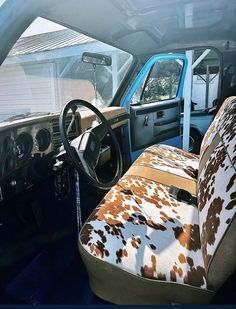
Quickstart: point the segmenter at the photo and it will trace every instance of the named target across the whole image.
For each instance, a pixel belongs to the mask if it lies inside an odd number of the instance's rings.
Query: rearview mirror
[[[82,61],[86,63],[91,63],[89,64],[97,65],[110,66],[112,64],[112,60],[110,56],[100,54],[96,53],[84,52],[82,55]]]

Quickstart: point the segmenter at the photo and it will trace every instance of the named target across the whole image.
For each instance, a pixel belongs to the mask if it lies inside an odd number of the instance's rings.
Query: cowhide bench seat
[[[208,130],[203,140],[199,157],[173,147],[161,145],[149,147],[134,163],[127,172],[114,187],[110,190],[85,223],[81,230],[79,238],[79,249],[88,272],[91,287],[98,296],[110,302],[120,304],[209,303],[216,292],[236,269],[236,221],[235,217],[236,201],[236,97],[231,97],[225,101]],[[169,193],[172,185],[188,191],[193,195],[197,195],[197,206],[176,199]]]

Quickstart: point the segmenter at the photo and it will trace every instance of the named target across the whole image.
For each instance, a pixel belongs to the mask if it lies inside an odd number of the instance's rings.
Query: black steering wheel
[[[108,121],[96,107],[83,100],[77,99],[71,101],[64,106],[60,114],[59,123],[59,128],[61,137],[64,147],[76,170],[85,177],[90,184],[96,188],[104,190],[108,190],[117,183],[122,174],[122,158],[119,143]],[[116,169],[115,174],[112,180],[103,182],[98,177],[95,170],[98,163],[101,151],[101,142],[108,132],[111,136],[115,152],[116,160]],[[69,141],[67,132],[70,130],[70,125],[66,129],[66,117],[69,110],[72,110],[72,121],[75,120],[75,115],[79,106],[82,106],[92,110],[101,122],[97,122],[89,129],[71,141]]]

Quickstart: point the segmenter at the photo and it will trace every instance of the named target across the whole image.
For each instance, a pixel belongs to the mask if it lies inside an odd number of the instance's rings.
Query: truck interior
[[[131,0],[69,0],[65,1],[47,0],[2,0],[0,4],[0,276],[0,304],[110,305],[115,304],[135,305],[174,304],[235,304],[236,270],[236,82],[236,0],[141,1]]]

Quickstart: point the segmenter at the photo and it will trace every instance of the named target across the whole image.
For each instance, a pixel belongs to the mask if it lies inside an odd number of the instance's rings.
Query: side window
[[[218,92],[220,69],[220,59],[218,54],[214,50],[208,49],[194,49],[193,64],[193,69],[192,92],[192,111],[200,111],[207,110],[215,106],[217,101],[218,96]]]
[[[176,97],[178,92],[179,84],[182,72],[183,64],[183,60],[162,60],[155,63],[152,68],[145,84],[141,98],[144,103],[148,103],[160,101],[165,100],[172,99]]]

